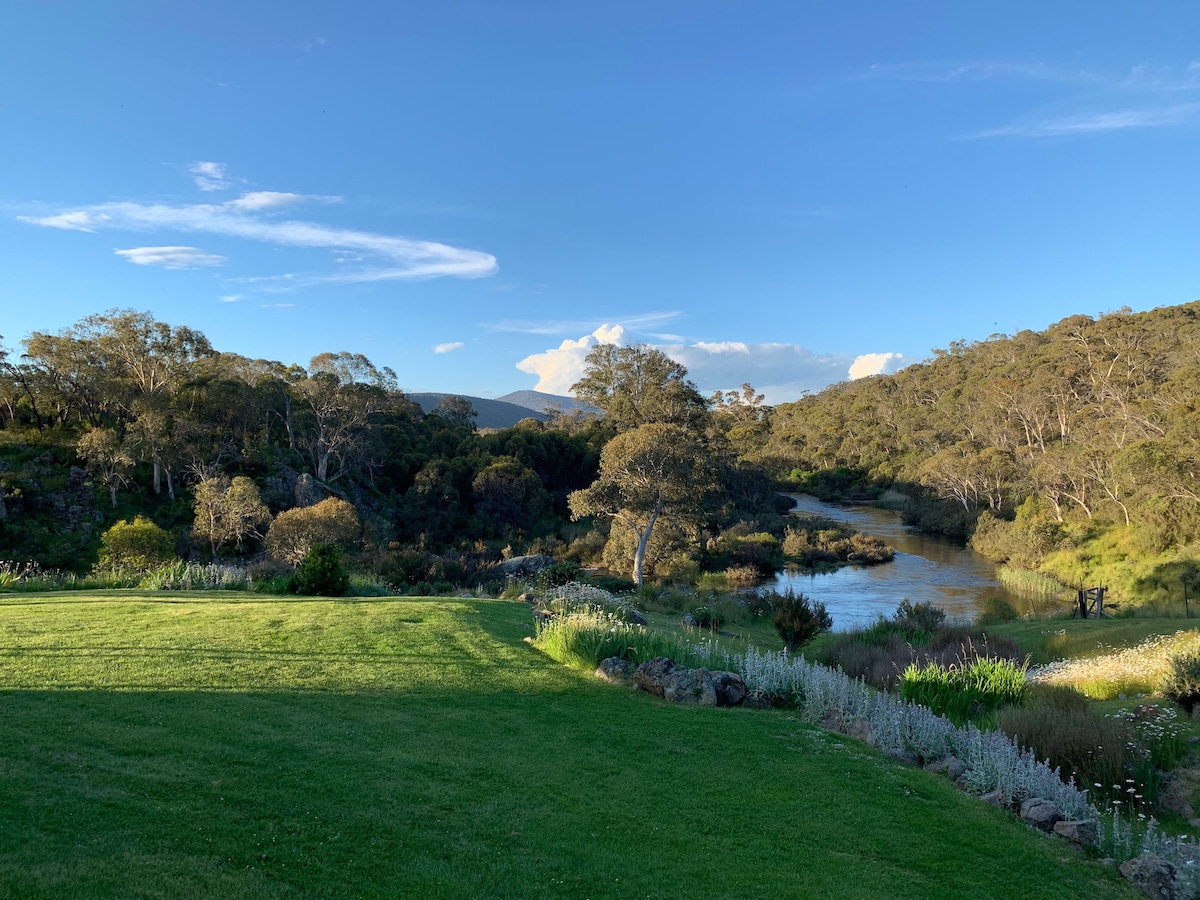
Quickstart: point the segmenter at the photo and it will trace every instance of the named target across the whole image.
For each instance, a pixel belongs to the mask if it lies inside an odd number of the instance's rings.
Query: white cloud
[[[113,252],[138,265],[155,265],[170,269],[185,269],[203,266],[220,266],[226,261],[224,257],[206,252],[194,247],[184,246],[149,246],[127,249],[118,249]]]
[[[436,354],[447,354],[461,349],[465,347],[465,343],[460,341],[461,342],[450,342],[438,344],[433,347],[433,352]]]
[[[1014,137],[1035,138],[1093,134],[1115,131],[1167,126],[1180,123],[1192,117],[1200,108],[1199,104],[1189,103],[1167,107],[1131,109],[1102,113],[1067,116],[985,130],[969,136],[975,138]]]
[[[232,209],[248,211],[258,211],[298,203],[307,200],[320,200],[330,202],[334,202],[341,198],[331,197],[321,197],[285,192],[265,191],[247,192],[233,201],[229,201],[224,205]]]
[[[566,339],[557,348],[529,356],[519,361],[516,366],[519,370],[540,376],[534,389],[541,392],[562,395],[569,394],[572,385],[580,379],[584,371],[584,362],[591,347],[601,343],[614,344],[622,343],[625,333],[624,326],[603,324],[592,333],[576,340]]]
[[[852,380],[879,374],[889,374],[901,368],[903,358],[901,354],[892,352],[865,354],[858,356],[850,366],[848,371],[849,377]]]
[[[242,298],[242,294],[231,294],[229,295],[224,295],[220,297],[220,301],[226,303],[230,303],[239,302]]]
[[[796,400],[806,392],[818,391],[831,384],[845,379],[847,370],[852,361],[849,356],[838,354],[818,354],[800,345],[785,343],[750,344],[735,341],[662,344],[659,349],[688,369],[688,376],[706,396],[718,390],[736,390],[745,382],[751,383],[772,404]]]
[[[818,391],[829,385],[857,375],[854,367],[858,366],[862,374],[896,370],[902,358],[898,353],[868,354],[857,358],[841,354],[817,354],[797,344],[777,343],[753,344],[739,341],[679,342],[654,345],[660,350],[687,368],[689,377],[706,396],[718,390],[735,390],[748,381],[772,404],[796,400],[806,392]],[[585,358],[592,347],[599,343],[626,343],[629,335],[625,327],[603,325],[590,334],[576,340],[564,339],[559,347],[526,357],[517,363],[517,369],[540,377],[535,390],[557,394],[569,394],[571,386],[583,375]]]
[[[188,171],[192,174],[197,187],[202,191],[209,192],[228,189],[233,183],[227,174],[227,166],[222,163],[207,161],[198,161],[188,165]]]
[[[333,250],[345,257],[360,256],[365,262],[360,266],[342,266],[337,273],[285,277],[291,286],[335,282],[342,283],[444,277],[476,278],[494,274],[498,268],[494,255],[435,242],[330,226],[303,220],[280,220],[269,215],[280,207],[314,199],[322,201],[333,199],[278,192],[253,192],[223,203],[183,204],[116,202],[63,211],[46,217],[22,217],[24,221],[46,227],[85,231],[110,230],[214,234],[284,246]],[[253,276],[253,281],[279,280],[280,276]]]

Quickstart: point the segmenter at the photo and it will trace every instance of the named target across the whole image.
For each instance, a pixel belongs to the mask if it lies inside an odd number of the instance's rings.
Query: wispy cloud
[[[1061,67],[1038,61],[986,60],[960,61],[935,61],[872,65],[860,73],[862,78],[923,83],[946,83],[1001,80],[1001,79],[1051,82],[1081,85],[1095,85],[1104,83],[1108,77],[1098,73]]]
[[[138,265],[161,266],[168,269],[185,269],[221,265],[226,261],[225,257],[203,251],[195,247],[183,246],[149,246],[127,249],[118,249],[113,252]]]
[[[218,235],[281,246],[327,250],[337,254],[343,264],[333,273],[290,274],[283,276],[251,276],[235,280],[245,283],[286,283],[292,287],[306,284],[363,282],[444,277],[476,278],[494,274],[498,268],[494,255],[452,245],[354,229],[329,226],[317,222],[278,218],[279,211],[307,202],[331,203],[340,198],[271,191],[254,191],[222,203],[187,204],[112,202],[64,210],[43,217],[20,217],[23,221],[49,228],[89,232],[104,230]],[[198,182],[226,176],[225,167],[215,163],[200,163],[193,167]],[[217,189],[200,184],[202,190]]]
[[[482,327],[491,332],[507,332],[550,336],[585,333],[614,322],[619,324],[629,331],[645,332],[658,326],[677,319],[683,314],[677,310],[645,313],[629,316],[610,316],[602,318],[579,320],[544,320],[510,319],[483,323]]]
[[[202,191],[208,192],[225,190],[232,186],[233,182],[227,175],[227,168],[225,164],[209,161],[199,161],[188,165],[188,171],[192,174],[197,187]]]
[[[1002,137],[1037,138],[1092,134],[1116,131],[1161,127],[1179,124],[1195,117],[1200,108],[1200,104],[1189,103],[1165,107],[1133,109],[1047,118],[980,131],[966,137],[978,139]]]
[[[238,302],[243,299],[243,295],[239,294],[231,294],[227,295],[220,296],[220,301],[224,303],[231,303]]]
[[[438,344],[433,347],[434,354],[447,354],[465,348],[465,342],[450,342]]]
[[[314,37],[316,38],[302,40],[297,43],[297,48],[303,52],[308,53],[314,50],[324,48],[328,43],[327,39],[323,37]]]

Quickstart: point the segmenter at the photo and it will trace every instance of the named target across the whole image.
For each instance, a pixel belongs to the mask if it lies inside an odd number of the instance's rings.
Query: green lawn
[[[73,593],[0,596],[0,897],[236,898],[241,897],[736,897],[1039,898],[1053,896],[1133,897],[1115,874],[926,773],[892,763],[850,740],[802,725],[781,712],[677,708],[591,679],[547,660],[521,640],[529,633],[527,605],[506,601],[387,598],[337,601],[222,594]]]
[[[1024,620],[987,627],[986,631],[1009,637],[1016,641],[1021,651],[1031,657],[1031,664],[1038,665],[1061,659],[1074,659],[1101,656],[1117,650],[1134,647],[1149,638],[1185,630],[1200,629],[1200,619],[1138,617],[1111,619],[1038,619]]]

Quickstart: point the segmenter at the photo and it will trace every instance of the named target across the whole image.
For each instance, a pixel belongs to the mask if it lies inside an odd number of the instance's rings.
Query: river
[[[915,603],[927,601],[946,611],[952,621],[969,621],[979,612],[986,597],[1002,597],[1020,611],[1030,603],[1005,589],[997,580],[995,566],[977,552],[945,538],[924,534],[902,523],[899,513],[865,506],[829,504],[807,495],[793,495],[797,503],[792,514],[822,516],[882,539],[897,551],[893,562],[872,566],[846,566],[829,573],[814,573],[794,568],[778,572],[773,588],[782,592],[790,588],[824,604],[833,618],[835,631],[872,623],[879,615],[890,616],[904,597]]]

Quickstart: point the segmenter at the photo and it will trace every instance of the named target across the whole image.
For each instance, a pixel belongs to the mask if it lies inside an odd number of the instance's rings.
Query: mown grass
[[[596,682],[527,646],[529,607],[517,602],[446,599],[282,599],[253,595],[104,593],[3,597],[0,613],[0,896],[40,897],[947,897],[1134,896],[1116,876],[924,772],[888,762],[857,743],[802,725],[775,711],[681,709]]]

